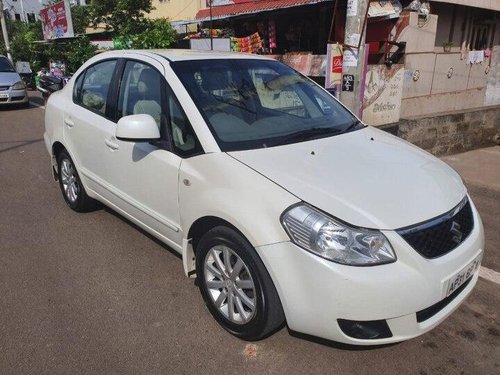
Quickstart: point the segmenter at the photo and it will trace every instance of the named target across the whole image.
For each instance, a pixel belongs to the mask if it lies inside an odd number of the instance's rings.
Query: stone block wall
[[[407,119],[402,119],[397,123],[383,125],[379,127],[426,150],[435,155],[445,155],[463,152],[478,148],[496,145],[500,144],[500,106],[479,109],[462,112],[454,112],[430,117],[426,117]]]

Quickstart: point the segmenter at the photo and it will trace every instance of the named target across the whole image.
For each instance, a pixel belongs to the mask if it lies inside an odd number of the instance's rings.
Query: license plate
[[[0,93],[0,98],[8,98],[9,96],[9,94],[7,93]]]
[[[453,293],[455,291],[469,279],[476,272],[479,267],[481,263],[482,254],[481,254],[467,265],[460,271],[449,279],[447,289],[446,297]]]

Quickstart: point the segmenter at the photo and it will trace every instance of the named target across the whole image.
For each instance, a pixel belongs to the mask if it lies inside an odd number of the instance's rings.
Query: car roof
[[[186,49],[160,49],[156,50],[122,50],[124,57],[128,55],[137,53],[151,55],[160,55],[170,61],[204,60],[215,59],[250,59],[273,60],[269,58],[259,55],[245,53],[210,51],[206,51]]]

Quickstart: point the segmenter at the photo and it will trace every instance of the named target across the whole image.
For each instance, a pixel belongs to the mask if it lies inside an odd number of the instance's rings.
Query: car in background
[[[128,50],[104,52],[86,62],[63,89],[50,95],[46,106],[44,139],[63,198],[71,209],[80,212],[94,209],[98,202],[105,204],[181,254],[186,276],[196,276],[200,292],[212,316],[228,331],[241,339],[256,340],[267,336],[286,324],[292,331],[350,344],[371,345],[402,341],[427,332],[448,317],[471,292],[477,282],[484,249],[484,235],[481,219],[459,175],[443,162],[407,142],[363,123],[324,89],[287,66],[268,57],[244,54],[174,50],[137,51]]]
[[[15,69],[7,57],[0,55],[0,106],[17,104],[20,105],[29,106],[29,99],[25,83]]]

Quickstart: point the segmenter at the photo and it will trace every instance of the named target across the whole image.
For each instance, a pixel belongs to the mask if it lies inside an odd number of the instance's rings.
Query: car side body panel
[[[236,160],[225,153],[213,153],[187,159],[182,161],[179,179],[179,206],[181,214],[181,225],[186,234],[194,222],[199,218],[207,216],[214,216],[227,221],[236,227],[248,240],[254,247],[290,240],[279,222],[279,218],[284,210],[291,205],[300,202],[297,198],[265,177]]]

